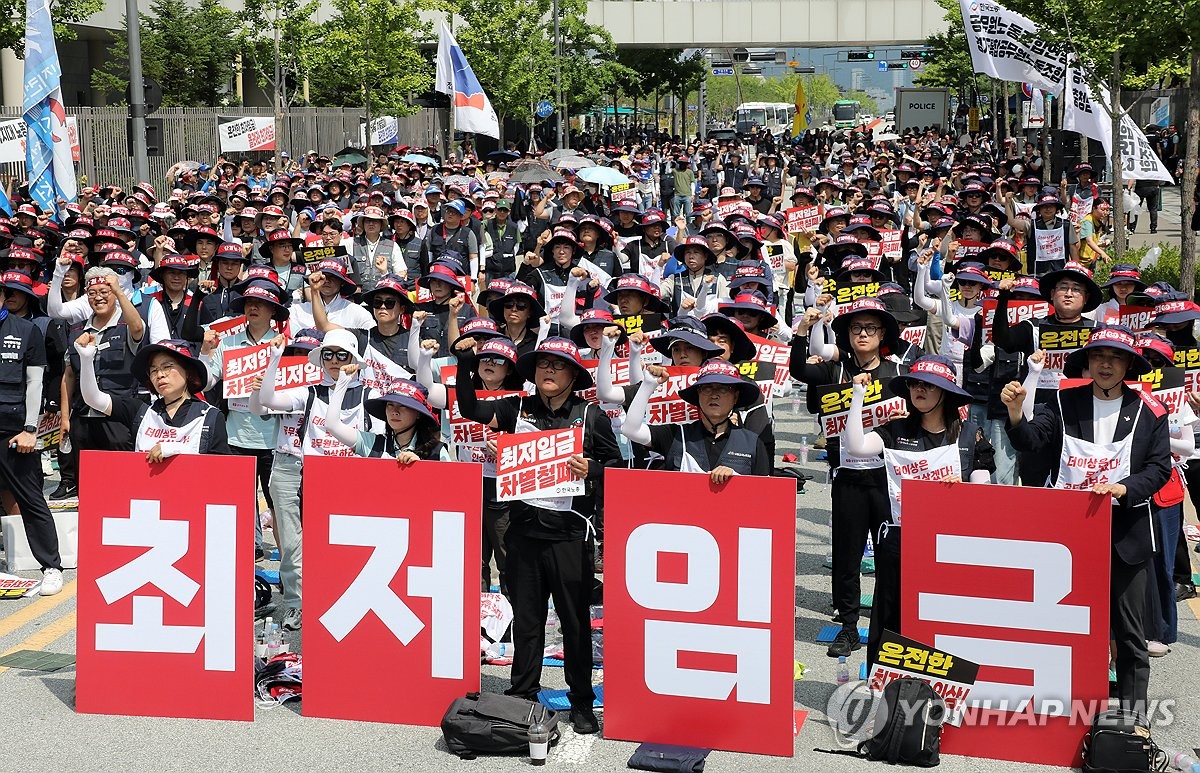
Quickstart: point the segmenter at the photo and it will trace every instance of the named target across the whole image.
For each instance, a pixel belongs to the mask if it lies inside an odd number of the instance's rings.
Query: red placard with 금
[[[183,454],[157,464],[148,463],[144,453],[83,451],[80,458],[79,551],[76,708],[81,713],[237,720],[253,720],[253,519],[257,517],[254,460],[249,457]],[[163,686],[166,674],[184,691],[179,695]]]
[[[605,494],[606,631],[605,636],[605,737],[784,756],[793,755],[795,486],[780,478],[738,476],[718,487],[705,474],[621,469],[606,471]]]
[[[259,345],[225,350],[222,357],[223,395],[226,399],[250,396],[252,389],[255,378],[263,374],[268,366],[270,357],[270,344]]]
[[[962,725],[943,729],[942,753],[1079,768],[1081,743],[1094,712],[1108,707],[1109,576],[1111,555],[1111,499],[1088,492],[905,480],[902,485],[901,584],[902,634],[981,665]],[[972,518],[946,519],[946,512],[971,513]]]
[[[798,233],[804,231],[815,231],[819,225],[820,219],[819,209],[816,205],[809,207],[795,207],[785,210],[786,226],[789,233]]]
[[[511,433],[502,433],[497,439],[497,501],[534,501],[549,498],[573,497],[584,493],[584,484],[570,469],[568,462],[571,456],[583,453],[583,427],[569,427],[555,430]]]
[[[1045,317],[1050,313],[1049,303],[1043,300],[1016,300],[1010,298],[1007,308],[1009,312],[1007,316],[1010,327],[1026,320]],[[982,343],[992,343],[992,332],[998,301],[994,299],[984,299],[982,303]]]
[[[479,650],[482,473],[479,464],[423,461],[402,467],[392,460],[312,456],[306,459],[303,496],[306,564],[303,637],[304,665],[303,715],[436,727],[452,699],[480,689]]]

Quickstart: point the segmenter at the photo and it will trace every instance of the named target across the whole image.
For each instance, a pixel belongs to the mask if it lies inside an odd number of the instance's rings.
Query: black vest
[[[431,263],[442,257],[448,250],[457,252],[461,255],[464,263],[469,259],[469,237],[472,231],[467,225],[463,224],[454,230],[448,230],[444,225],[440,224],[436,226],[431,226],[428,232],[428,240]]]
[[[521,237],[519,231],[511,221],[505,223],[503,231],[498,230],[496,220],[490,220],[485,227],[486,233],[491,237],[492,245],[492,253],[486,261],[486,274],[488,279],[510,275],[516,272],[516,254]]]
[[[752,473],[758,442],[758,436],[743,427],[732,427],[729,431],[729,436],[716,462],[710,461],[704,437],[705,432],[702,422],[694,421],[682,426],[681,431],[675,438],[665,457],[665,469],[679,471],[682,465],[684,451],[702,466],[708,465],[708,472],[720,466],[728,467],[740,475],[748,475]]]
[[[97,350],[94,365],[99,391],[113,395],[135,396],[138,391],[138,384],[131,371],[135,353],[128,348],[128,329],[125,323],[120,321],[98,333]],[[77,375],[81,372],[80,357],[73,344],[85,330],[91,319],[71,325],[68,335],[68,355],[71,366]],[[77,378],[72,399],[73,407],[78,410],[85,408]],[[150,334],[147,326],[143,340]]]

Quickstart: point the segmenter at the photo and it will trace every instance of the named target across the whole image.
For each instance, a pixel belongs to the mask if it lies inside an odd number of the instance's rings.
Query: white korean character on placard
[[[189,552],[189,522],[161,519],[159,500],[131,500],[129,518],[103,518],[101,541],[103,545],[150,548],[146,552],[96,580],[98,589],[109,606],[133,594],[131,623],[127,624],[96,624],[96,649],[106,651],[194,654],[203,639],[205,671],[235,671],[235,620],[236,506],[207,504],[205,517],[204,578],[203,587],[174,566]],[[168,596],[177,603],[188,608],[202,587],[204,592],[204,625],[164,625],[164,596]],[[159,596],[141,590],[150,584],[162,592]]]
[[[329,521],[329,544],[372,548],[372,552],[360,572],[337,600],[320,618],[320,622],[339,643],[371,612],[406,646],[426,625],[390,586],[404,564],[410,544],[410,520],[403,518],[331,514]],[[407,568],[405,587],[406,596],[431,599],[431,677],[461,680],[463,676],[463,649],[465,512],[433,511],[432,565],[428,567],[411,566]]]
[[[737,589],[720,588],[721,546],[709,531],[699,526],[671,524],[645,524],[632,531],[626,545],[626,585],[632,600],[645,609],[694,614],[711,609],[722,591],[736,594],[736,622],[750,625],[727,625],[646,619],[644,677],[646,686],[656,694],[762,704],[770,704],[771,637],[770,632],[772,532],[768,529],[740,527],[737,554]],[[735,656],[733,672],[679,667],[680,652],[710,653]],[[686,581],[666,582],[658,577],[659,554],[681,554],[687,558]]]

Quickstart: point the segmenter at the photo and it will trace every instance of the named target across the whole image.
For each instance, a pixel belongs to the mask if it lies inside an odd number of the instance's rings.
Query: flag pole
[[[142,67],[142,54],[140,38],[140,19],[137,0],[126,0],[127,32],[127,44],[129,59],[129,87],[132,140],[130,144],[133,150],[134,175],[137,182],[149,182],[149,169],[147,145],[145,90]]]
[[[454,154],[455,119],[456,108],[455,101],[455,95],[458,85],[454,80],[454,71],[452,68],[450,72],[452,84],[450,98],[449,121],[449,130],[447,142],[447,161]],[[449,28],[452,36],[454,32],[454,14],[452,10],[449,13]]]

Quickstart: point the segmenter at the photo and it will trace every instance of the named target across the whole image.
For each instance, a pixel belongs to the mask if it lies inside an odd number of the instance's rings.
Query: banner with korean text
[[[620,469],[606,471],[605,490],[606,528],[605,737],[783,756],[793,755],[795,486],[785,479],[739,476],[717,487],[706,474]]]
[[[978,676],[968,698],[962,726],[943,729],[942,753],[1078,768],[1081,744],[1094,711],[1107,708],[1111,499],[1086,492],[905,480],[903,487],[901,583],[902,634],[979,664]],[[971,518],[946,518],[945,513],[972,513]]]
[[[313,456],[306,459],[303,499],[305,534],[305,582],[303,648],[305,658],[303,715],[429,726],[437,726],[452,699],[480,689],[479,650],[482,473],[479,464],[421,461],[404,467],[391,460]]]
[[[159,464],[148,464],[144,453],[83,451],[80,458],[79,552],[76,708],[82,713],[239,720],[253,720],[253,522],[257,516],[254,459],[239,456],[179,455]],[[183,691],[166,688],[166,677]]]

